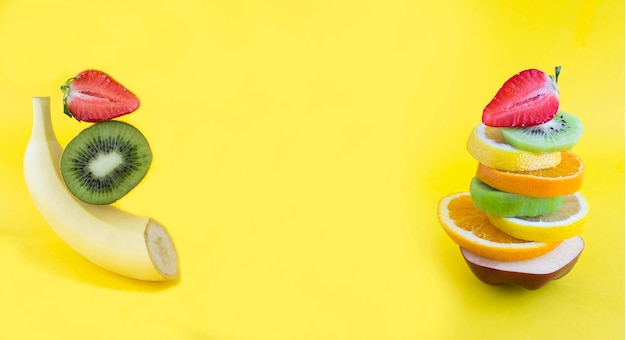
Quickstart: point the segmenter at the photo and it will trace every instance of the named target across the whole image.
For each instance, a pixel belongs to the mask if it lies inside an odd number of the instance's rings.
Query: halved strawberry
[[[139,98],[106,73],[96,70],[86,70],[69,79],[61,87],[63,94],[64,113],[80,121],[95,122],[109,120],[135,111],[140,105]]]
[[[532,126],[544,123],[552,119],[555,115],[559,106],[559,91],[557,82],[561,67],[557,66],[553,77],[535,69],[525,70],[515,75],[506,81],[483,111],[482,121],[485,125],[493,127],[513,127]]]

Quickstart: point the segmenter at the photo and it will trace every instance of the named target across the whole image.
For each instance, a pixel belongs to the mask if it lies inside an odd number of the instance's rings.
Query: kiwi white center
[[[88,169],[92,172],[95,177],[103,177],[110,173],[118,166],[123,163],[123,158],[119,153],[115,152],[108,153],[101,153],[95,158],[89,162]]]

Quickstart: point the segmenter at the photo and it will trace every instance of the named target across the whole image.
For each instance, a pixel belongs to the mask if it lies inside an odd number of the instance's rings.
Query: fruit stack
[[[74,119],[94,124],[82,131],[68,143],[63,152],[60,163],[62,177],[69,191],[80,200],[86,203],[100,205],[111,204],[123,197],[139,184],[147,173],[152,161],[152,154],[149,143],[143,134],[131,124],[113,119],[133,112],[139,108],[140,102],[137,96],[109,75],[99,70],[86,70],[69,79],[62,85],[64,113]]]
[[[88,260],[114,273],[131,278],[148,281],[176,280],[180,276],[177,251],[166,227],[151,217],[132,214],[111,204],[124,196],[138,184],[148,171],[152,160],[152,152],[147,140],[139,130],[130,124],[113,119],[136,111],[140,104],[138,97],[106,73],[96,70],[86,70],[70,78],[62,85],[64,113],[77,120],[93,123],[78,134],[63,149],[53,130],[50,97],[33,97],[33,111],[32,132],[24,154],[24,179],[35,206],[43,218],[60,239]]]
[[[508,284],[518,285],[528,289],[536,289],[567,274],[575,264],[584,247],[581,236],[589,207],[579,190],[582,183],[584,167],[579,157],[571,151],[583,133],[582,124],[578,116],[559,110],[559,92],[557,84],[560,66],[552,76],[535,69],[525,70],[508,79],[483,111],[482,122],[474,128],[467,142],[467,151],[479,163],[475,177],[470,181],[469,192],[451,194],[441,199],[438,209],[439,222],[450,238],[460,246],[462,254],[469,267],[478,279],[490,285]]]

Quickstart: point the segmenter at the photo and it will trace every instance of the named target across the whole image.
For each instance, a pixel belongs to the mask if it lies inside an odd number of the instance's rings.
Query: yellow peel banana
[[[51,120],[49,97],[33,97],[34,118],[32,134],[25,153],[24,162],[24,173],[27,186],[35,205],[47,223],[60,238],[76,251],[97,265],[121,275],[141,280],[156,281],[177,279],[179,275],[178,257],[173,243],[166,229],[153,219],[132,214],[110,205],[90,205],[78,200],[67,190],[60,173],[59,163],[62,153],[62,148],[54,133]]]

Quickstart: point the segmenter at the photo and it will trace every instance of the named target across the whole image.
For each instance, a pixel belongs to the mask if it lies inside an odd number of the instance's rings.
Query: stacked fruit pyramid
[[[584,169],[582,160],[571,150],[584,132],[578,116],[559,110],[559,92],[557,84],[560,67],[556,67],[553,77],[535,69],[525,70],[508,79],[483,111],[482,122],[475,127],[467,141],[467,151],[479,163],[475,177],[471,179],[468,192],[455,193],[442,198],[438,207],[438,218],[445,232],[459,246],[466,262],[477,278],[490,285],[508,284],[518,285],[528,289],[537,289],[551,281],[562,277],[572,269],[585,245],[581,237],[588,208],[586,201],[580,192]]]

